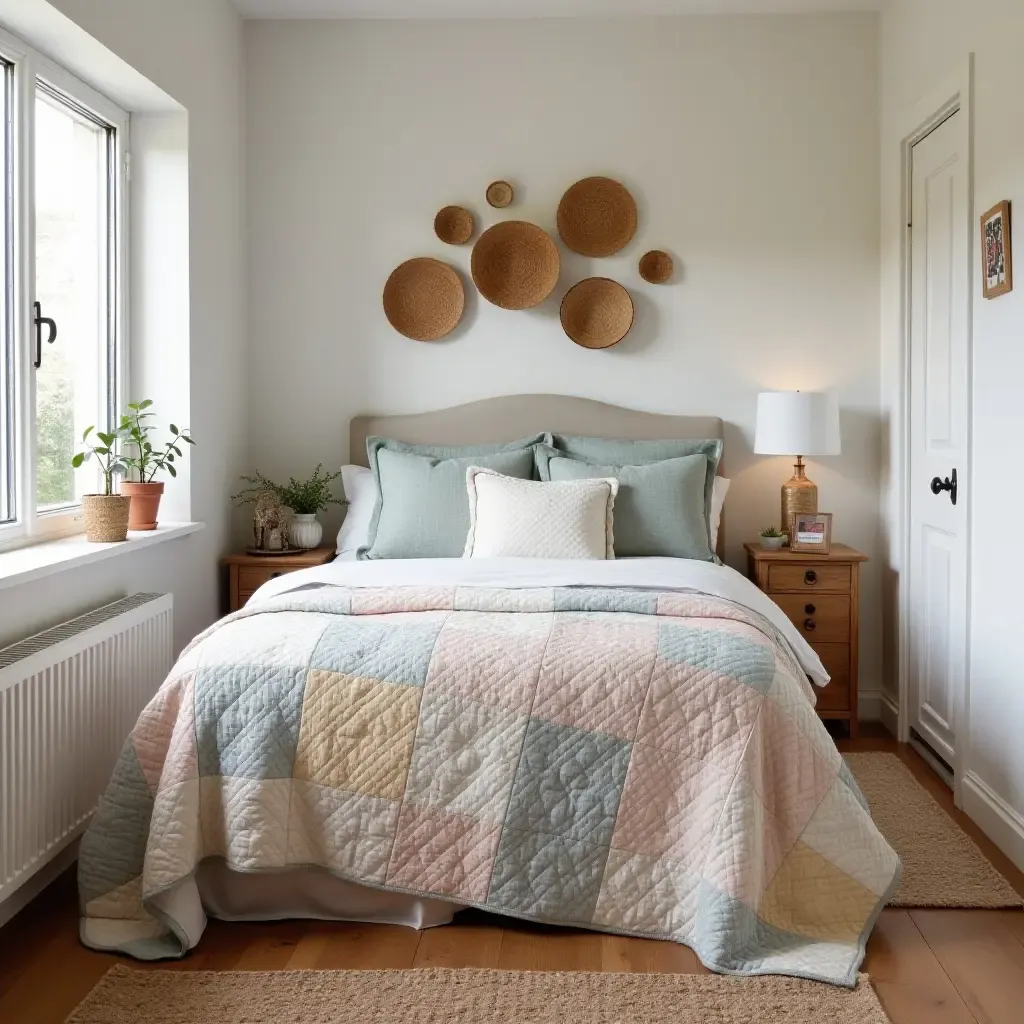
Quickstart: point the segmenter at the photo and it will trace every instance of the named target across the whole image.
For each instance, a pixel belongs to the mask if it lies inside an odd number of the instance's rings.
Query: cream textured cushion
[[[470,526],[464,556],[477,558],[508,557],[567,559],[614,559],[613,532],[613,509],[619,481],[605,478],[552,482],[538,482],[507,477],[491,469],[474,466],[466,471],[470,510]]]

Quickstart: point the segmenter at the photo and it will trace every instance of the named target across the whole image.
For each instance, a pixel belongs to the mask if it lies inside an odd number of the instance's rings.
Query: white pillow
[[[377,499],[377,491],[371,471],[367,468],[353,465],[341,466],[344,494],[349,503],[346,515],[337,538],[337,554],[341,560],[355,560],[358,548],[369,545],[369,534],[371,522]]]
[[[714,481],[709,520],[710,530],[711,550],[717,552],[719,530],[724,504],[731,482],[730,480],[716,475]]]
[[[617,480],[600,478],[573,481],[541,482],[511,478],[487,468],[470,467],[467,472],[470,513],[470,526],[464,556],[473,558],[512,557],[578,559],[613,559],[613,508],[619,485]]]

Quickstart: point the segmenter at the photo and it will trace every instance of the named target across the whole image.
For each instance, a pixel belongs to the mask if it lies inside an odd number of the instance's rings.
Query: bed
[[[898,879],[899,861],[872,823],[864,798],[814,711],[814,687],[828,681],[820,662],[779,609],[740,574],[714,561],[648,557],[608,560],[427,558],[337,562],[271,581],[241,611],[212,626],[187,648],[131,735],[81,849],[79,872],[84,943],[146,959],[183,956],[200,941],[207,917],[266,919],[305,916],[435,927],[469,906],[533,921],[684,942],[713,970],[738,974],[778,973],[852,985],[873,923]],[[722,422],[712,418],[658,416],[561,396],[520,396],[410,417],[357,417],[350,426],[352,462],[366,464],[366,438],[379,435],[414,444],[499,443],[538,431],[640,440],[722,438]]]

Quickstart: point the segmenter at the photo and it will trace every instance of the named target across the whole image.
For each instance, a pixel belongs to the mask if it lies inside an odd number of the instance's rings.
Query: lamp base
[[[790,533],[792,514],[815,514],[818,510],[818,487],[806,477],[802,456],[797,456],[794,476],[781,487],[781,529],[783,533]]]

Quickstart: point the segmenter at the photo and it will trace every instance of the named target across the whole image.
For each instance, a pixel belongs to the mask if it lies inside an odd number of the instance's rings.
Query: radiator
[[[61,853],[82,833],[109,779],[125,739],[172,667],[172,595],[138,594],[103,607],[0,650],[0,905]]]

